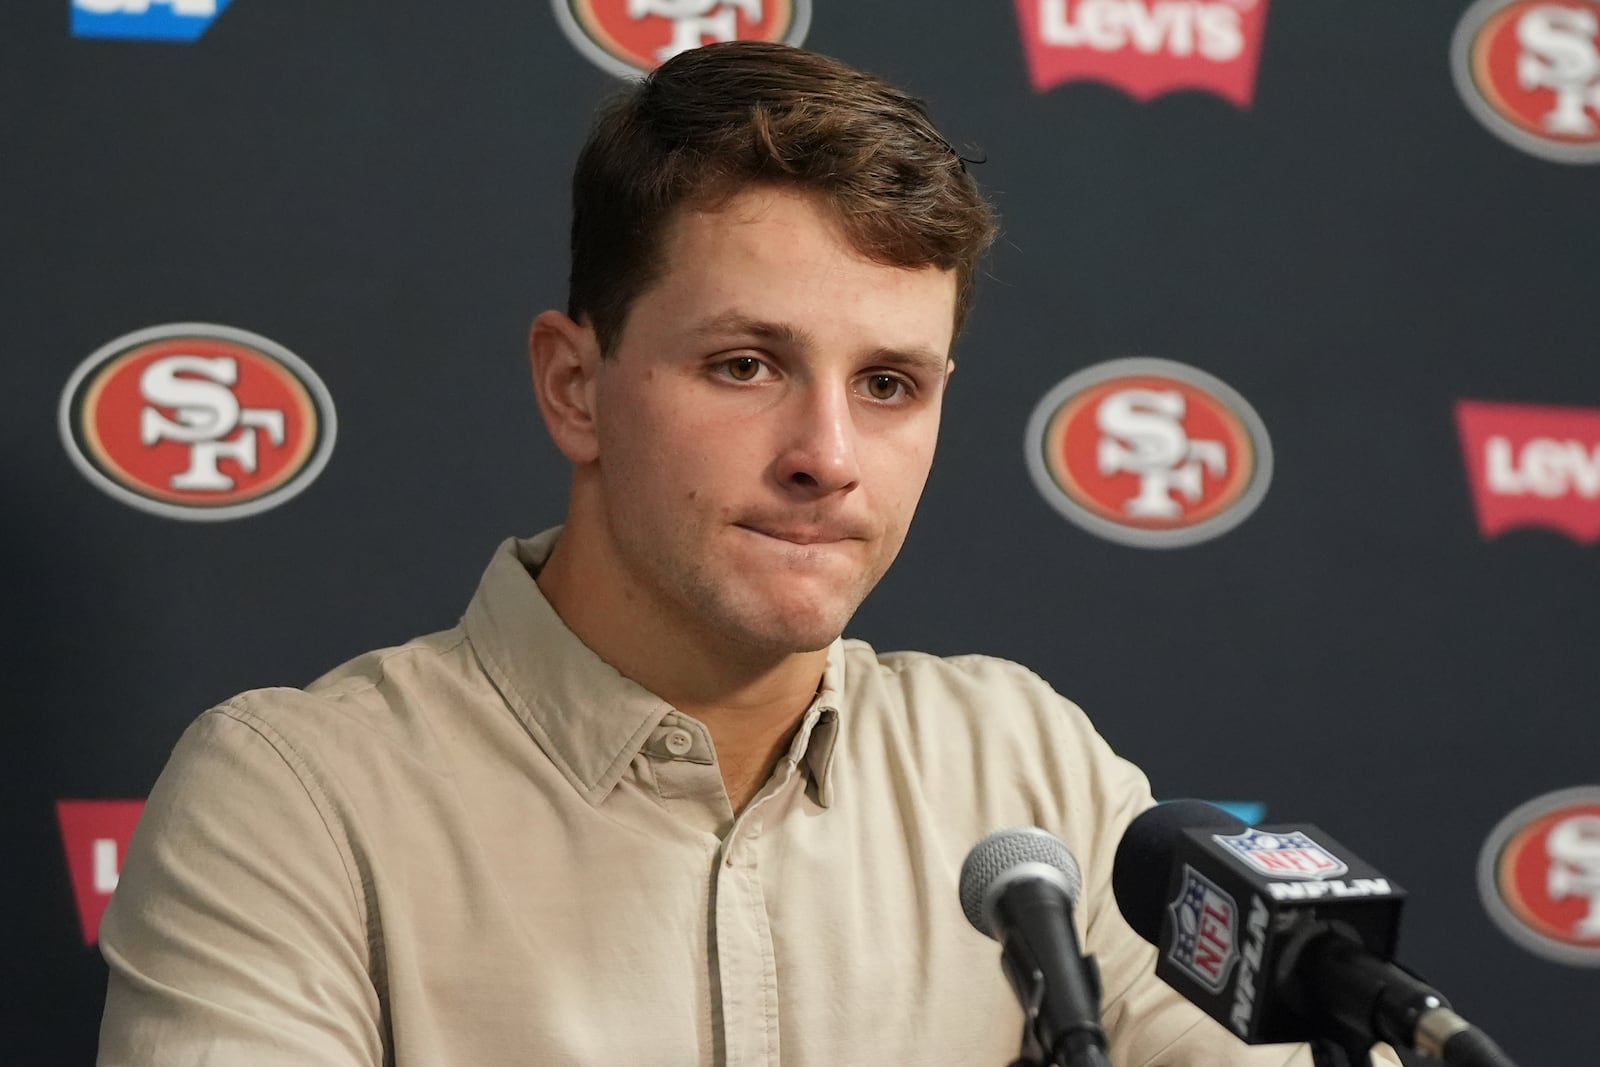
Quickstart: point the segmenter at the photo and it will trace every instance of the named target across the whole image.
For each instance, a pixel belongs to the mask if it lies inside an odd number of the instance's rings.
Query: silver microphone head
[[[1034,878],[1052,881],[1059,885],[1072,904],[1076,905],[1082,890],[1082,873],[1073,855],[1064,843],[1048,832],[1036,827],[1014,827],[991,832],[974,846],[963,863],[959,884],[962,909],[974,928],[992,938],[999,938],[993,922],[993,906],[1004,889],[1019,880]]]

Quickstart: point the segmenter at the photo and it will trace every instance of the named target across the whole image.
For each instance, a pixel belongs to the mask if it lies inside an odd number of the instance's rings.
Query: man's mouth
[[[852,532],[839,527],[811,525],[791,525],[756,523],[740,523],[739,527],[764,536],[799,546],[810,546],[836,543],[849,540],[858,539]]]

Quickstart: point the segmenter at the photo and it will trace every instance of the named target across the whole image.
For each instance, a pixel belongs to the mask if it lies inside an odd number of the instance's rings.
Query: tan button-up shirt
[[[1018,1052],[1022,1020],[992,942],[969,927],[958,904],[958,869],[971,845],[993,828],[1034,824],[1058,834],[1078,858],[1087,883],[1076,916],[1085,950],[1098,956],[1115,1065],[1269,1066],[1310,1057],[1287,1047],[1248,1050],[1152,977],[1154,951],[1123,924],[1109,886],[1114,849],[1127,822],[1152,801],[1142,774],[1110,751],[1079,710],[1026,670],[999,659],[877,653],[859,640],[834,643],[817,696],[773,777],[736,818],[705,727],[614,671],[565,628],[530,577],[555,541],[553,532],[499,549],[459,627],[351,661],[307,688],[248,692],[206,713],[185,733],[148,801],[100,933],[111,975],[99,1049],[101,1065],[499,1065],[503,1064],[752,1065],[1006,1065]]]

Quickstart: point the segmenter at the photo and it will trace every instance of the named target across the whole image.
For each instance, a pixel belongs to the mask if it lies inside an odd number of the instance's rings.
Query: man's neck
[[[704,723],[710,733],[733,809],[740,811],[768,779],[790,744],[818,689],[826,665],[827,649],[796,653],[773,653],[680,621],[652,604],[645,592],[630,587],[620,569],[585,552],[582,539],[561,535],[536,579],[547,600],[568,628],[590,649],[619,672],[684,713]]]

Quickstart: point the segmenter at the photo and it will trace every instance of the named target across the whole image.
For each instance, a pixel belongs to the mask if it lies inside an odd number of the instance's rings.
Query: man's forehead
[[[820,193],[769,183],[754,183],[709,193],[682,202],[670,212],[662,229],[662,248],[665,253],[690,238],[736,236],[746,228],[769,223],[816,222],[831,230],[842,246],[853,247],[836,206]]]
[[[725,238],[731,243],[739,240],[750,228],[770,225],[794,229],[816,225],[832,236],[842,254],[866,263],[917,273],[924,271],[949,274],[954,285],[955,270],[944,270],[931,263],[910,264],[898,262],[874,248],[846,226],[840,205],[822,192],[779,183],[756,182],[685,201],[670,212],[661,230],[659,249],[664,267],[673,266],[674,254],[686,241]]]
[[[943,375],[953,344],[959,285],[955,271],[934,266],[904,266],[872,256],[853,242],[833,203],[823,194],[790,186],[756,182],[717,197],[689,200],[674,208],[659,232],[653,267],[625,315],[625,333],[642,312],[675,335],[729,341],[781,343],[794,350],[814,346],[820,333],[836,348],[840,340],[835,324],[850,334],[848,346],[857,357],[877,350],[883,363]],[[812,286],[836,290],[820,294],[826,310],[820,309]],[[831,284],[830,276],[851,278],[841,291]]]

